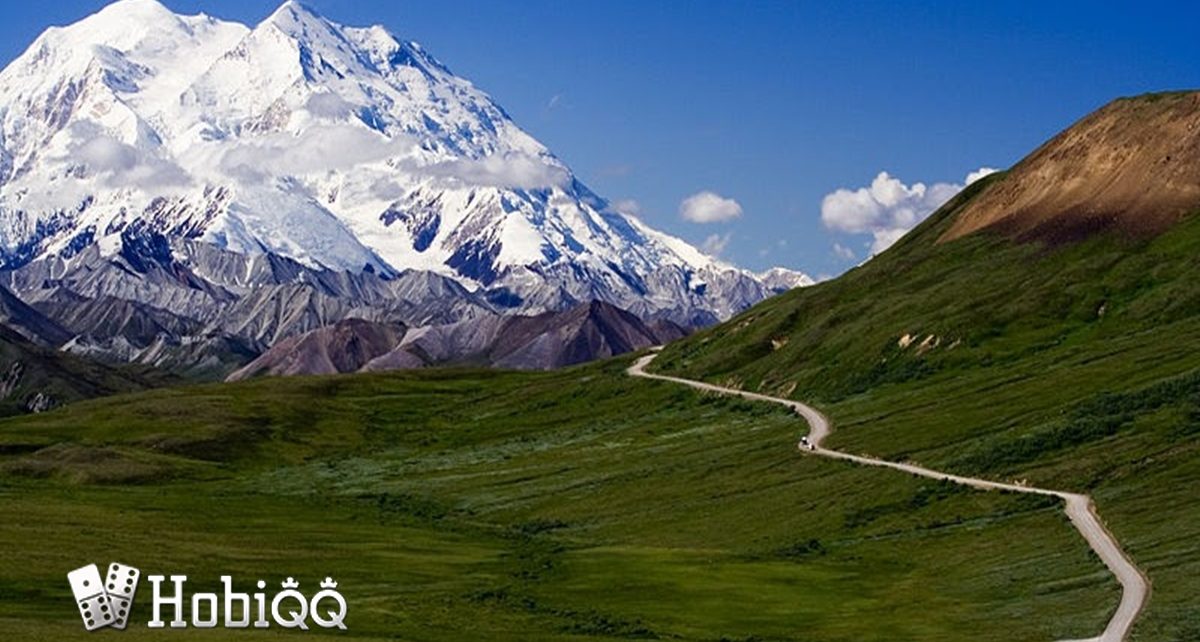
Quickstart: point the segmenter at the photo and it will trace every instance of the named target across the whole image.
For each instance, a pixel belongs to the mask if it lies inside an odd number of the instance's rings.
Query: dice
[[[110,600],[104,588],[98,567],[94,564],[68,572],[68,580],[77,603],[86,629],[92,631],[110,625],[114,619],[114,611]]]
[[[108,567],[108,574],[105,580],[105,588],[114,616],[111,626],[117,629],[125,629],[140,576],[140,571],[133,567],[114,562]]]

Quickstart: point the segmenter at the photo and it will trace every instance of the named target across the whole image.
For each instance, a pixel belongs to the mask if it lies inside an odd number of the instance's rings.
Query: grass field
[[[1195,345],[1200,339],[1194,328],[1162,327],[1163,338],[1152,342],[1161,350],[1148,350],[1145,335],[1110,341],[1108,353],[1062,349],[999,373],[986,370],[937,376],[919,385],[894,385],[838,403],[830,408],[842,420],[831,446],[993,478],[1027,480],[1035,485],[1090,492],[1109,527],[1152,580],[1153,592],[1149,606],[1135,629],[1133,640],[1200,640],[1200,546],[1200,511],[1195,490],[1200,480],[1200,371],[1190,369],[1196,356],[1175,348],[1176,342]],[[985,397],[973,392],[982,389],[990,390]]]
[[[350,605],[347,632],[174,632],[179,639],[347,638],[377,640],[959,640],[1034,641],[1094,635],[1116,604],[1118,588],[1051,501],[1024,496],[979,492],[795,454],[800,420],[773,406],[702,395],[675,385],[627,378],[621,360],[547,374],[458,371],[275,380],[152,391],[76,404],[49,414],[0,421],[0,547],[0,630],[6,640],[93,639],[82,629],[66,583],[65,572],[84,564],[123,561],[150,573],[187,573],[195,590],[215,588],[220,573],[248,582],[295,576],[310,592],[325,575],[335,576]],[[149,593],[145,582],[126,639],[149,639]]]

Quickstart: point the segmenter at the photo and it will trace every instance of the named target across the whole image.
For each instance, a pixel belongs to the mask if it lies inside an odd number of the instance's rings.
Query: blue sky
[[[648,223],[721,252],[723,257],[752,269],[782,264],[818,275],[836,274],[856,263],[931,201],[935,183],[959,184],[978,167],[1006,167],[1063,127],[1114,97],[1156,90],[1200,87],[1200,3],[1014,2],[728,2],[617,0],[599,2],[531,0],[512,2],[449,0],[428,1],[310,0],[307,4],[335,21],[350,24],[383,24],[401,37],[417,40],[460,75],[492,94],[517,121],[567,162],[597,192],[613,200],[632,200]],[[6,3],[0,10],[0,59],[12,60],[48,25],[71,23],[103,6],[104,1],[60,0],[54,3]],[[163,1],[170,9],[254,23],[269,15],[277,0]],[[705,210],[724,220],[702,223],[683,220],[681,202],[706,190],[738,204]],[[884,170],[894,179],[860,193]],[[830,202],[823,222],[822,201],[838,189],[850,190]],[[916,181],[929,185],[925,197],[910,191]]]

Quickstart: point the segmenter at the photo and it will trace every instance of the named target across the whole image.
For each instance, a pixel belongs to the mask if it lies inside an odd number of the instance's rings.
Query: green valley
[[[625,377],[626,359],[545,374],[452,371],[265,380],[154,391],[79,403],[53,413],[7,420],[0,427],[3,522],[0,539],[11,554],[1,574],[0,626],[31,640],[81,637],[70,602],[59,599],[62,570],[97,557],[92,540],[103,541],[104,557],[138,564],[149,572],[187,573],[198,588],[217,586],[211,570],[274,581],[291,574],[309,585],[334,574],[350,604],[347,635],[360,639],[957,640],[967,628],[984,640],[1039,640],[1090,635],[1101,627],[1118,589],[1051,501],[1007,494],[970,492],[953,486],[797,456],[794,442],[805,426],[785,410]],[[187,630],[184,639],[242,639],[237,633]],[[137,640],[149,635],[143,610],[125,634]]]

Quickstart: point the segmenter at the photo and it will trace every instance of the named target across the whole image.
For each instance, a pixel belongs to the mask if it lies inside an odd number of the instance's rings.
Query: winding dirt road
[[[1103,525],[1095,511],[1091,498],[1086,495],[959,476],[916,466],[849,454],[824,448],[821,444],[831,431],[830,421],[814,408],[799,402],[677,377],[647,373],[644,368],[658,355],[656,351],[637,360],[626,372],[632,376],[671,382],[705,391],[784,405],[802,416],[810,426],[808,437],[812,450],[800,446],[801,452],[871,466],[889,468],[931,479],[948,481],[984,490],[1002,490],[1058,497],[1065,502],[1065,512],[1072,523],[1121,584],[1123,597],[1101,636],[1075,642],[1121,642],[1125,640],[1135,620],[1148,599],[1150,586],[1145,576],[1125,555],[1116,539]]]

